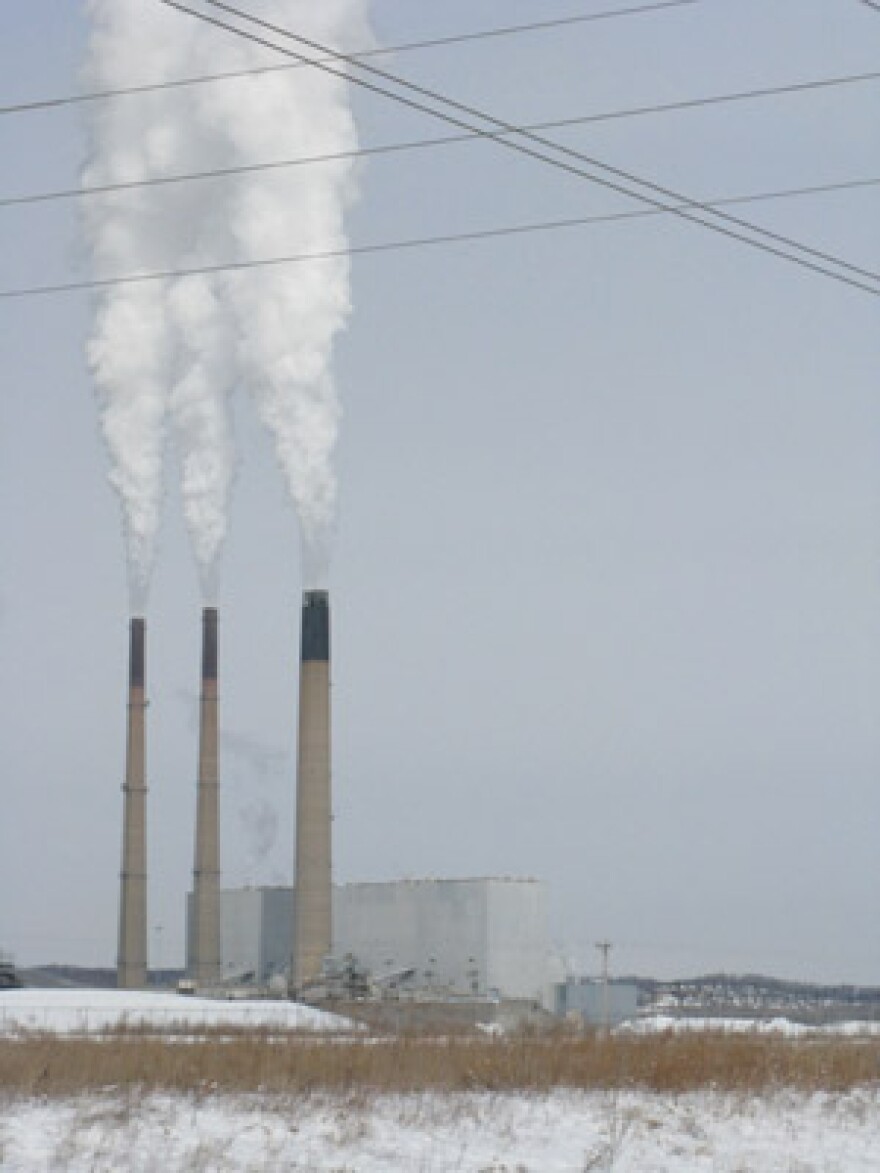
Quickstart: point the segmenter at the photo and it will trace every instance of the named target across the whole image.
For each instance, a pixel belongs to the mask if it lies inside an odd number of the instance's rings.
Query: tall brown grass
[[[325,1041],[244,1037],[186,1042],[119,1036],[92,1039],[27,1038],[0,1042],[0,1088],[9,1093],[28,1095],[66,1095],[108,1088],[200,1091],[301,1093],[316,1092],[374,1093],[477,1090],[546,1092],[556,1088],[603,1089],[634,1087],[670,1092],[711,1088],[727,1091],[758,1092],[780,1088],[839,1091],[880,1081],[880,1041],[787,1040],[771,1037],[720,1035],[716,1033],[628,1038],[523,1037],[503,1039],[418,1037]]]

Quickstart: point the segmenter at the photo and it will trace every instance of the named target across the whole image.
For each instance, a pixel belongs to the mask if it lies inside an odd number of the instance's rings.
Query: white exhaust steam
[[[165,425],[170,418],[179,448],[183,505],[206,602],[213,602],[235,462],[228,403],[233,388],[246,385],[275,441],[276,453],[300,521],[305,585],[319,585],[325,575],[337,493],[332,460],[340,410],[330,368],[333,341],[350,314],[349,261],[341,257],[329,260],[109,286],[99,294],[88,351],[111,463],[111,480],[122,501],[133,609],[145,606],[159,522]],[[96,276],[188,270],[346,248],[343,213],[355,193],[352,159],[131,190],[83,200],[85,228]],[[345,81],[306,66],[236,79],[121,97],[98,104],[93,122],[92,158],[83,175],[84,186],[147,179],[354,150],[357,142]],[[91,88],[109,89],[284,63],[280,55],[160,5],[136,0],[87,0],[93,28],[86,75]],[[368,41],[363,0],[249,0],[247,11],[343,50]]]

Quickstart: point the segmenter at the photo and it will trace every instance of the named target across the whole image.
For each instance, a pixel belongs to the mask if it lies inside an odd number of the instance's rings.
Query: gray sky
[[[333,571],[335,872],[340,881],[431,875],[532,874],[549,884],[555,943],[581,967],[595,968],[594,940],[613,940],[615,969],[670,974],[722,969],[880,982],[880,786],[880,408],[878,299],[667,216],[488,242],[355,258],[352,319],[334,360],[344,411],[337,461],[341,502]],[[115,963],[125,713],[127,600],[119,507],[110,486],[84,354],[91,301],[78,295],[0,302],[0,780],[0,944],[23,962]],[[856,0],[706,0],[685,8],[397,56],[388,67],[512,122],[534,122],[878,69],[880,15]],[[245,395],[235,400],[239,464],[220,588],[224,884],[290,882],[300,563],[296,523],[268,442]],[[592,125],[557,133],[576,148],[700,199],[880,177],[876,82]],[[170,452],[162,534],[148,616],[151,964],[180,963],[194,821],[200,600]],[[364,167],[349,234],[357,244],[631,209],[629,202],[486,142],[376,158]],[[75,92],[88,29],[81,4],[33,0],[0,7],[1,104]],[[880,268],[880,193],[870,188],[740,207],[736,213],[872,270]],[[83,108],[0,117],[2,195],[76,185],[86,149]],[[73,203],[0,209],[2,287],[86,278],[89,270]],[[613,7],[594,0],[447,0],[443,5],[372,0],[375,35],[383,45]],[[365,146],[444,132],[440,126],[358,92],[353,107]]]

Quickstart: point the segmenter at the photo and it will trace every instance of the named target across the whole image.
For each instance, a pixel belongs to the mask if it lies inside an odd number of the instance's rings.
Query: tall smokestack
[[[203,628],[198,785],[195,843],[192,942],[190,965],[191,976],[199,983],[217,982],[221,976],[220,937],[218,793],[218,771],[217,610],[211,606],[203,609]]]
[[[309,590],[303,594],[301,641],[297,775],[295,882],[292,973],[294,990],[301,991],[306,983],[319,975],[325,957],[331,950],[331,846],[329,597],[325,590]]]
[[[117,983],[120,988],[133,989],[145,987],[147,983],[146,835],[145,722],[145,620],[141,617],[132,617],[130,623],[129,687],[126,768],[124,785],[123,835],[117,975]]]

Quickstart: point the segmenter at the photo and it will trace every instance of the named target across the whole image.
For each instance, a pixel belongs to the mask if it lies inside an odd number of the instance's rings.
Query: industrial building
[[[541,1001],[547,977],[548,937],[546,892],[544,885],[534,879],[480,878],[476,879],[405,880],[392,883],[350,884],[337,889],[334,910],[336,951],[350,952],[369,968],[375,977],[413,967],[415,984],[446,996],[494,997]]]
[[[343,991],[382,995],[394,988],[422,1001],[518,1003],[552,1009],[546,891],[540,881],[519,878],[421,879],[333,886],[331,865],[330,606],[326,590],[305,590],[302,599],[294,886],[219,890],[218,619],[215,607],[202,609],[202,657],[194,885],[186,906],[186,946],[189,981],[207,989],[223,984],[246,983],[307,997],[335,997],[341,974]],[[136,616],[131,622],[128,753],[126,770],[118,983],[135,988],[146,982],[146,929],[144,620]]]
[[[546,889],[541,882],[531,879],[489,877],[469,879],[426,879],[334,886],[332,902],[333,956],[353,955],[379,982],[411,970],[408,980],[412,988],[443,998],[495,998],[545,1002],[547,997],[549,940]],[[289,971],[294,930],[294,891],[286,886],[223,890],[220,897],[222,974],[225,980],[249,980],[263,985]],[[192,916],[192,894],[187,905],[187,942],[190,951]]]
[[[615,1027],[637,1015],[639,999],[638,987],[635,982],[611,981],[605,983],[600,979],[581,977],[569,977],[565,981],[556,984],[553,1008],[554,1013],[561,1017],[580,1019],[585,1025]]]

